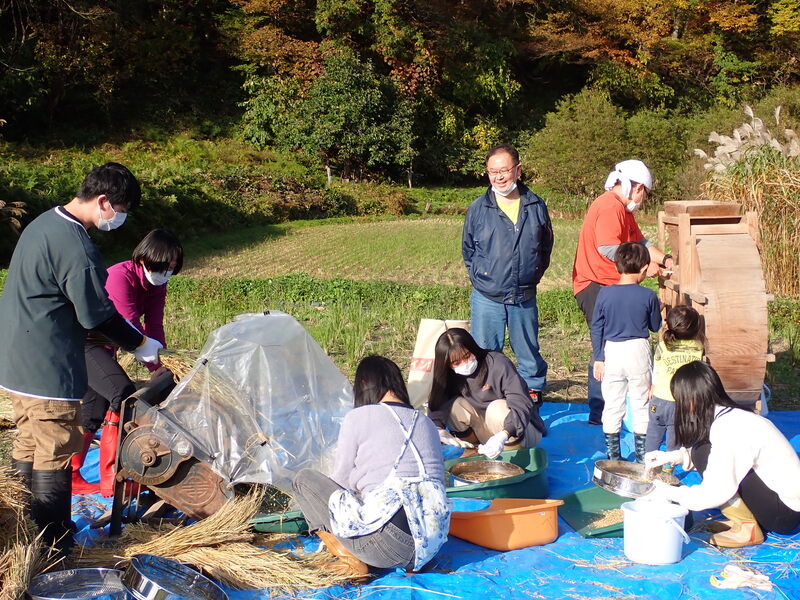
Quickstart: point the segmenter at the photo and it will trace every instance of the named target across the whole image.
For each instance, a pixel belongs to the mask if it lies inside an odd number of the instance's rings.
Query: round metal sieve
[[[228,600],[227,594],[210,579],[186,565],[179,562],[148,554],[139,554],[133,556],[121,579],[135,600]]]
[[[597,485],[620,496],[631,498],[638,498],[650,492],[653,486],[653,480],[658,479],[672,485],[677,485],[681,482],[672,475],[660,472],[652,474],[648,473],[643,464],[614,460],[599,460],[595,464],[592,481]]]
[[[127,596],[127,591],[121,580],[122,571],[116,569],[96,568],[81,568],[51,572],[38,575],[32,579],[28,589],[30,596],[35,600],[125,600]]]
[[[525,473],[524,469],[516,465],[502,461],[488,460],[475,460],[471,461],[464,461],[452,466],[449,470],[455,485],[472,485],[478,483],[484,483],[521,475]]]

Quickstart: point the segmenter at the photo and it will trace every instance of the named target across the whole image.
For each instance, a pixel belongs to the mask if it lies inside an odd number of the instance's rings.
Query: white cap
[[[639,160],[631,159],[615,164],[615,170],[609,173],[604,188],[610,191],[616,184],[620,183],[622,193],[625,198],[630,198],[631,191],[633,182],[642,184],[647,188],[648,192],[652,189],[653,182],[651,173],[644,163]]]
[[[647,166],[642,161],[633,159],[621,162],[616,165],[616,170],[624,174],[630,181],[643,184],[650,191],[653,186],[653,181],[651,173]]]

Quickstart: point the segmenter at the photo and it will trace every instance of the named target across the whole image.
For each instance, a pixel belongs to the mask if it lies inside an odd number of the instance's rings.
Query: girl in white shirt
[[[703,475],[700,485],[673,487],[656,480],[654,491],[648,496],[677,502],[689,510],[700,510],[719,507],[727,520],[713,525],[711,543],[724,547],[740,547],[764,542],[763,530],[786,534],[800,528],[800,459],[786,438],[773,423],[735,402],[726,394],[717,373],[706,363],[695,361],[683,366],[676,371],[671,383],[671,391],[675,399],[675,433],[679,449],[671,452],[653,451],[645,455],[645,465],[652,468],[667,464],[682,464],[686,469],[693,468]]]

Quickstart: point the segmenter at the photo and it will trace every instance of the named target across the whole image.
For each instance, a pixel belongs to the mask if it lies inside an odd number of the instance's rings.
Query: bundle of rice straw
[[[27,539],[33,531],[33,524],[27,520],[24,514],[28,501],[29,492],[25,487],[20,477],[8,465],[0,465],[0,547],[5,547],[15,542],[20,538]]]
[[[55,549],[46,547],[38,536],[31,539],[17,542],[4,550],[0,550],[0,600],[22,600],[26,598],[26,593],[32,578],[37,575],[51,569],[60,563],[62,559],[55,557]]]
[[[35,527],[25,514],[29,493],[19,476],[8,466],[0,465],[0,600],[23,600],[32,577],[54,566],[60,559],[56,560],[54,549],[45,547],[35,532]]]
[[[158,353],[161,364],[172,372],[177,383],[181,380],[193,369],[198,357],[196,353],[184,350],[162,350]]]
[[[186,350],[164,349],[159,351],[159,357],[161,364],[172,372],[176,383],[188,374],[194,366],[198,358],[197,353]],[[122,352],[118,354],[118,362],[123,369],[133,381],[148,379],[150,374],[144,366],[135,360],[133,354]]]
[[[287,552],[257,546],[252,543],[255,538],[248,521],[257,513],[263,501],[265,491],[258,489],[227,502],[219,511],[207,518],[188,526],[171,526],[155,528],[139,524],[126,526],[117,547],[92,546],[75,553],[78,567],[118,567],[136,554],[148,553],[190,564],[229,587],[236,589],[270,589],[290,594],[302,589],[315,589],[341,583],[347,579],[328,572],[320,561],[295,556]]]
[[[13,414],[14,416],[13,406],[10,394],[7,391],[0,389],[0,428],[9,428],[14,427]]]

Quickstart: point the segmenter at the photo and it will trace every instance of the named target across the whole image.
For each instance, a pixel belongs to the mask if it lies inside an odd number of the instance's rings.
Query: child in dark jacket
[[[661,325],[660,302],[654,292],[639,285],[644,278],[650,259],[647,248],[639,242],[626,242],[618,247],[615,257],[616,268],[620,275],[619,283],[600,289],[595,306],[591,329],[594,362],[593,369],[595,378],[600,381],[605,406],[602,415],[602,425],[609,459],[620,460],[620,430],[626,411],[626,397],[630,399],[632,409],[636,457],[636,462],[643,463],[648,422],[648,399],[651,381],[652,355],[649,340],[649,331],[659,331]]]

